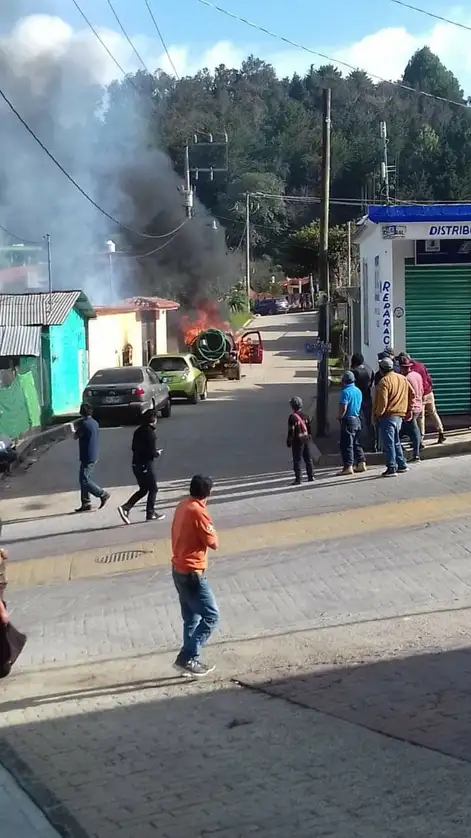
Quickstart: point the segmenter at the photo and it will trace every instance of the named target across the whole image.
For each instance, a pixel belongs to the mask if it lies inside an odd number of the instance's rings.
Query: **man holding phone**
[[[158,489],[156,477],[156,460],[162,455],[162,449],[157,448],[157,439],[156,432],[157,414],[155,410],[149,409],[142,414],[140,425],[133,434],[132,449],[133,455],[132,468],[139,487],[137,491],[130,497],[126,503],[118,507],[118,513],[125,524],[131,524],[129,513],[136,503],[147,495],[146,521],[163,520],[166,515],[155,513],[155,505]]]

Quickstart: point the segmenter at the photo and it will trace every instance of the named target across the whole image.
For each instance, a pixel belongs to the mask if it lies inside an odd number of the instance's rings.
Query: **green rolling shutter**
[[[425,363],[433,377],[434,391],[439,412],[453,414],[470,412],[471,360],[471,265],[415,266],[410,259],[405,261],[406,341],[407,352],[413,357]]]

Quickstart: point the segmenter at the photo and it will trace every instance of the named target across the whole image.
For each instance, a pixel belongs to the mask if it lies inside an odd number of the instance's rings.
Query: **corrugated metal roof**
[[[42,326],[0,326],[0,356],[4,357],[17,356],[34,356],[39,357],[41,353],[41,340]]]
[[[0,294],[0,326],[10,326],[61,325],[66,319],[69,313],[83,294],[79,291],[62,291],[53,293],[11,294]]]

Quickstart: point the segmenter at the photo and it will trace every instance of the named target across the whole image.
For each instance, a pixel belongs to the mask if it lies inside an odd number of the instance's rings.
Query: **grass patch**
[[[250,318],[251,320],[251,315],[246,311],[242,312],[236,312],[230,315],[230,323],[233,329],[236,330],[241,329]]]
[[[331,369],[335,369],[342,370],[343,368],[343,364],[341,358],[335,357],[330,357],[329,360],[329,366]]]

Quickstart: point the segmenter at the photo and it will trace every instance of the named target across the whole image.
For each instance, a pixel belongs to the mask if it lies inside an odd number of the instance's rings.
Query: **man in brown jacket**
[[[393,477],[408,470],[400,438],[401,425],[404,420],[408,421],[412,415],[414,392],[406,377],[394,372],[392,358],[386,357],[379,361],[381,377],[375,388],[373,407],[373,421],[379,422],[379,426],[383,450],[385,451],[387,468],[383,475],[385,477]]]

